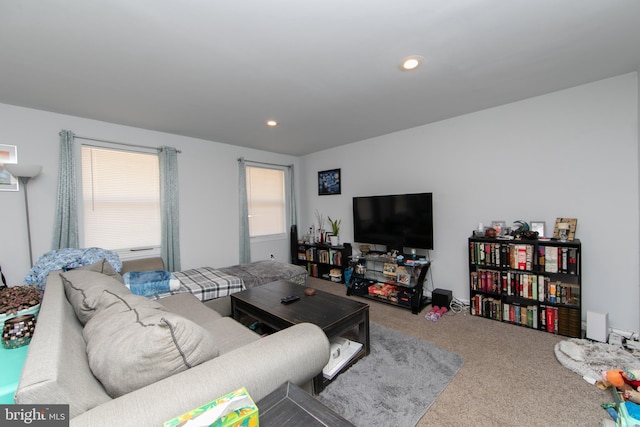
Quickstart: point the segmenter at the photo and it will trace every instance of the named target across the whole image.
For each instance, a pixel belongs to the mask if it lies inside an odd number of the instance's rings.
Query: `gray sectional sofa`
[[[131,294],[108,263],[104,262],[67,272],[56,271],[49,274],[34,336],[31,342],[15,400],[21,404],[70,404],[71,426],[108,426],[121,425],[154,426],[244,386],[256,403],[287,380],[310,390],[312,378],[322,371],[329,358],[329,341],[320,328],[311,324],[300,324],[262,338],[236,321],[223,315],[230,313],[229,298],[204,304],[190,294],[179,294],[153,301]]]

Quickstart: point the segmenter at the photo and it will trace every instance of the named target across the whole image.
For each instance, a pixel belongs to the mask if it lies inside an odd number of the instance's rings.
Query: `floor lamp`
[[[27,184],[30,179],[39,175],[43,167],[39,165],[11,164],[3,164],[4,168],[22,184],[24,188],[24,193],[26,216],[28,240],[30,261],[30,268],[33,264],[32,245],[31,240],[30,225],[28,201],[27,188]]]

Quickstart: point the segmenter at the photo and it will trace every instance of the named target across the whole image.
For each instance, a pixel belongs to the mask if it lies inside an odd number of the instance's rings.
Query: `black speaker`
[[[297,225],[292,225],[291,227],[290,238],[290,255],[291,263],[296,265],[298,249],[297,247],[298,243]]]
[[[452,300],[452,291],[437,288],[432,293],[432,306],[445,307],[448,309],[450,308],[450,304]]]

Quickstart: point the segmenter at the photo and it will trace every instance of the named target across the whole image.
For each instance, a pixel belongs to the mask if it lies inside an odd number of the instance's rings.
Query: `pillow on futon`
[[[113,267],[107,259],[103,259],[92,264],[80,267],[66,271],[79,270],[92,271],[107,275],[116,279],[121,283],[123,283],[123,280],[120,274],[116,272]]]
[[[80,268],[60,273],[67,299],[72,306],[80,322],[84,325],[93,316],[98,300],[105,289],[117,294],[130,294],[130,291],[126,288],[124,284],[112,276],[89,270],[85,270]]]
[[[98,302],[96,312],[84,327],[83,335],[87,344],[87,354],[90,367],[94,375],[103,385],[108,394],[114,398],[125,394],[173,375],[218,356],[219,351],[212,334],[188,319],[160,308],[158,303],[136,295],[120,295],[105,290]]]

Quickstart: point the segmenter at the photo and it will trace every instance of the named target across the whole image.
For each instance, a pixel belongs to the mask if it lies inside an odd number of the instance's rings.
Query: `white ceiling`
[[[0,102],[293,155],[301,155],[630,72],[640,70],[640,0],[259,0],[56,0],[40,1],[0,0]],[[422,67],[415,72],[401,72],[398,66],[403,57],[416,54],[426,58]],[[272,117],[282,122],[278,128],[267,128],[263,121]]]

